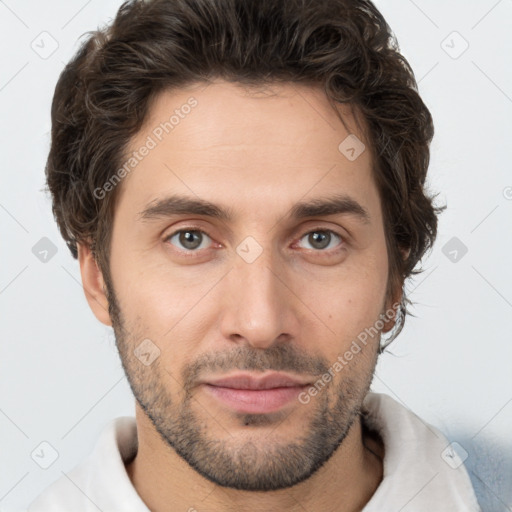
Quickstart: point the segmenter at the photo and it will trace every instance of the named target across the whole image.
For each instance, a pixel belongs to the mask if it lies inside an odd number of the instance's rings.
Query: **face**
[[[219,81],[161,94],[152,105],[145,126],[132,141],[130,150],[146,154],[122,181],[114,219],[110,261],[111,281],[106,282],[110,303],[110,314],[122,362],[136,400],[163,440],[200,474],[221,486],[247,490],[281,489],[305,480],[330,458],[349,433],[370,385],[377,358],[379,336],[370,339],[340,367],[334,364],[350,349],[360,333],[373,326],[390,304],[385,304],[388,263],[380,199],[372,175],[369,149],[349,160],[337,147],[352,132],[364,141],[347,109],[339,107],[351,132],[343,126],[319,88],[281,83],[264,92],[248,91],[237,85]],[[286,374],[306,386],[243,391],[212,385],[213,380],[234,375],[261,377],[277,372]],[[175,112],[172,128],[165,124]]]

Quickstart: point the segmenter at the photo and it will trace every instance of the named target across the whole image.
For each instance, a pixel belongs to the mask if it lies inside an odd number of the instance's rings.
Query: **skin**
[[[139,447],[136,458],[127,465],[127,473],[140,496],[152,511],[179,510],[216,511],[360,511],[382,482],[384,449],[381,438],[363,428],[360,418],[361,405],[369,389],[376,364],[380,336],[375,337],[306,404],[293,400],[274,413],[242,414],[211,397],[198,380],[246,369],[257,375],[272,369],[316,381],[366,328],[370,328],[393,303],[387,302],[388,260],[380,198],[371,172],[372,158],[368,149],[351,162],[337,148],[350,132],[365,140],[348,108],[338,105],[349,130],[343,126],[319,87],[279,83],[258,92],[219,80],[209,84],[197,84],[158,95],[140,132],[130,143],[131,151],[141,147],[155,128],[193,95],[199,104],[123,179],[114,216],[110,263],[111,281],[99,269],[87,245],[79,245],[79,259],[86,298],[99,321],[114,328],[121,359],[135,397]],[[203,199],[230,210],[231,220],[186,213],[140,221],[139,214],[153,201],[174,194]],[[289,211],[297,202],[327,198],[335,194],[349,195],[370,214],[367,224],[351,212],[297,219],[289,218]],[[143,365],[133,352],[147,338],[161,353],[149,366]],[[237,253],[237,247],[250,235],[263,251],[251,264]],[[179,230],[196,230],[198,249],[186,244],[195,237],[171,236]],[[327,237],[325,248],[310,235],[319,232]],[[382,331],[389,332],[395,319],[388,320]]]

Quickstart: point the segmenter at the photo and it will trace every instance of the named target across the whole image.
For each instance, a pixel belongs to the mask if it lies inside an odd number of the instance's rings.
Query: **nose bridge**
[[[281,334],[290,334],[293,327],[290,321],[291,308],[289,292],[279,278],[278,261],[277,257],[270,248],[257,247],[253,239],[239,244],[234,260],[234,267],[229,274],[229,289],[225,291],[229,296],[227,309],[224,313],[222,328],[225,336],[234,339],[244,338],[247,343],[259,348],[266,348],[273,344]]]

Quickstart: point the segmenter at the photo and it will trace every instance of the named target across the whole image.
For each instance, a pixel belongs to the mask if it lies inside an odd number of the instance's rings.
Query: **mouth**
[[[254,374],[238,374],[218,379],[210,379],[206,382],[202,382],[202,386],[209,395],[224,406],[241,413],[263,414],[277,411],[292,402],[299,403],[297,399],[299,394],[312,383],[308,380],[282,373],[273,373],[260,377],[254,377]]]

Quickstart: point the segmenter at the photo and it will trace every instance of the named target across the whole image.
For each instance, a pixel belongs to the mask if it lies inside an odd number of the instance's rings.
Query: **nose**
[[[244,343],[255,348],[265,349],[285,339],[293,338],[298,335],[298,318],[295,310],[298,300],[291,291],[282,265],[277,265],[269,249],[265,249],[255,261],[248,263],[236,255],[233,268],[225,278],[223,293],[223,306],[221,310],[221,328],[224,338],[240,343]]]

